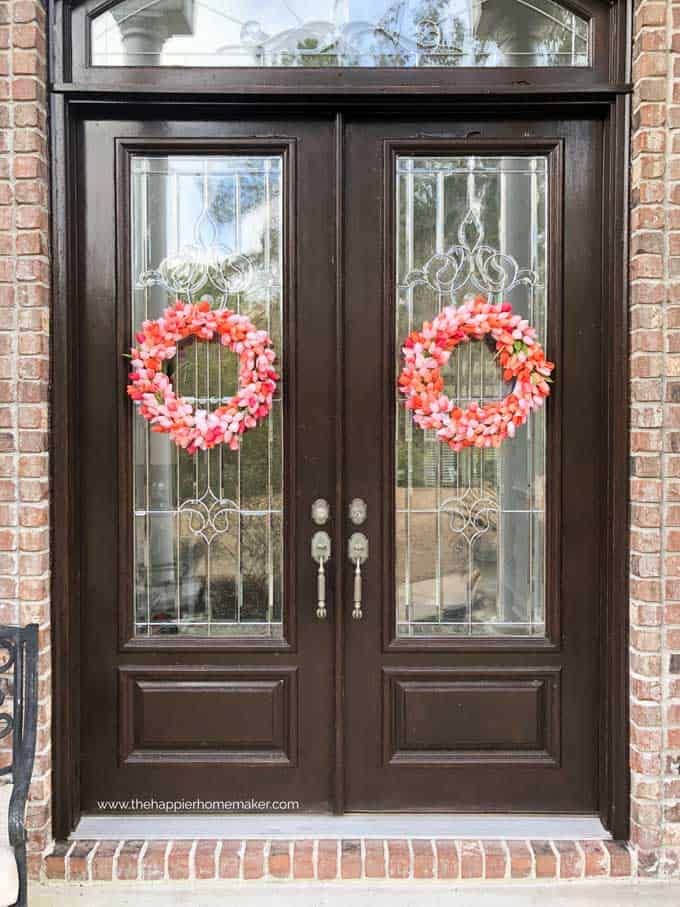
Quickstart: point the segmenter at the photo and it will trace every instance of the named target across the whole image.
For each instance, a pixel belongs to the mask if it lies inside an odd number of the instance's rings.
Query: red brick
[[[385,878],[386,874],[385,857],[385,842],[381,840],[368,839],[364,841],[364,865],[366,878]]]
[[[638,850],[638,874],[642,877],[657,877],[661,863],[661,855],[656,851],[648,851]]]
[[[225,840],[222,844],[219,856],[219,864],[218,871],[220,879],[234,879],[240,876],[242,846],[241,841]]]
[[[289,841],[280,841],[276,840],[271,842],[269,851],[268,862],[268,874],[276,878],[289,878],[291,873],[291,862],[290,853],[291,845]]]
[[[622,877],[631,875],[631,855],[628,846],[621,842],[617,842],[605,841],[605,846],[609,852],[610,860],[610,875],[613,877]]]
[[[54,880],[64,880],[66,877],[66,856],[69,850],[73,845],[69,842],[64,843],[57,843],[51,852],[45,859],[45,872],[47,879]]]
[[[559,841],[555,841],[553,846],[557,849],[559,856],[559,877],[565,879],[580,878],[584,873],[584,858],[581,852],[573,842]]]
[[[194,857],[195,875],[197,879],[214,879],[216,876],[216,857],[217,841],[213,840],[201,840],[197,842]]]
[[[408,878],[410,874],[410,849],[407,841],[403,840],[388,840],[388,873],[390,878]]]
[[[598,877],[607,875],[609,862],[607,853],[602,843],[597,841],[580,841],[580,845],[585,857],[585,873],[586,877]]]
[[[317,848],[317,873],[320,880],[336,879],[338,875],[338,842],[334,840],[325,840],[323,839],[318,842]]]
[[[481,846],[478,842],[472,841],[460,841],[459,846],[460,852],[461,878],[483,878],[483,855]]]
[[[293,877],[296,879],[314,879],[314,842],[311,840],[299,840],[294,842],[293,863]]]
[[[73,881],[87,881],[89,877],[89,860],[92,853],[97,845],[97,841],[77,841],[68,856],[68,878]]]
[[[171,842],[167,860],[168,866],[168,878],[171,880],[186,880],[190,878],[191,868],[191,854],[193,846],[193,842],[189,840],[180,840]]]
[[[249,879],[262,878],[265,873],[265,863],[264,856],[265,842],[258,840],[247,840],[243,858],[243,875],[244,879]]]
[[[531,876],[533,868],[533,861],[532,852],[526,843],[521,841],[508,841],[508,846],[510,857],[510,874],[512,878],[527,878]]]
[[[43,42],[42,35],[36,24],[30,25],[16,25],[12,30],[12,40],[14,47],[25,48],[25,49],[39,47]]]
[[[555,878],[557,874],[557,862],[555,853],[549,841],[532,841],[530,843],[533,850],[536,878]]]
[[[30,76],[23,75],[12,80],[12,99],[20,101],[32,101],[40,98],[40,88],[36,79]]]
[[[165,878],[165,859],[168,846],[168,841],[150,841],[142,857],[142,867],[141,876],[143,880],[159,880]]]
[[[16,23],[25,23],[35,21],[44,22],[44,11],[36,0],[15,0],[12,7],[13,11],[13,21]]]
[[[485,863],[485,878],[492,879],[504,878],[506,874],[507,858],[507,854],[506,849],[503,843],[499,841],[482,841],[484,853]]]
[[[458,849],[454,840],[436,840],[437,866],[437,873],[439,878],[450,879],[457,879],[459,876],[459,864]]]
[[[343,840],[341,843],[341,877],[344,879],[356,879],[361,878],[362,874],[361,841],[357,839],[353,840]]]
[[[115,857],[119,844],[117,841],[100,841],[92,861],[92,877],[93,881],[111,881],[114,877],[114,863]]]
[[[24,179],[35,178],[39,176],[44,175],[43,170],[44,166],[39,157],[28,155],[14,155],[14,175],[16,179]]]
[[[117,862],[117,878],[120,880],[134,880],[138,879],[139,871],[140,854],[145,842],[140,840],[134,840],[130,841],[125,841],[119,852]]]
[[[425,879],[434,877],[435,862],[435,853],[433,844],[431,840],[422,840],[416,839],[412,841],[413,859],[413,876],[417,879]]]

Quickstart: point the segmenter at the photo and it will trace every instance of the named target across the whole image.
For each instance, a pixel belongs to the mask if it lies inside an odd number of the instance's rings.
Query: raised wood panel
[[[386,764],[418,764],[467,762],[476,763],[503,762],[559,765],[560,668],[516,669],[396,669],[383,670],[384,732],[384,755]]]
[[[260,669],[205,667],[153,667],[135,666],[119,668],[120,710],[120,734],[119,747],[121,764],[140,763],[185,763],[295,764],[297,729],[297,668]]]

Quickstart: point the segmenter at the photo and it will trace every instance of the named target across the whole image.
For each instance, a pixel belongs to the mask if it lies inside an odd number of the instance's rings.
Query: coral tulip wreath
[[[207,300],[195,304],[178,303],[167,308],[160,319],[145,321],[136,336],[138,346],[131,350],[132,368],[127,393],[156,432],[168,433],[175,443],[191,454],[224,443],[234,450],[238,449],[241,435],[267,417],[270,412],[278,376],[273,366],[276,357],[267,331],[258,330],[247,318],[228,309],[212,310]],[[178,343],[192,336],[208,342],[218,337],[220,343],[238,355],[240,362],[238,391],[221,406],[210,412],[195,408],[185,398],[176,396],[171,380],[163,370],[163,364],[175,356]]]
[[[446,307],[431,323],[425,322],[420,330],[412,332],[407,339],[402,350],[404,366],[399,379],[399,388],[406,398],[406,407],[412,410],[414,422],[421,428],[435,430],[438,438],[456,451],[472,446],[480,448],[498,447],[506,437],[514,437],[516,428],[526,422],[531,411],[541,406],[550,392],[551,374],[555,364],[546,359],[543,349],[536,339],[536,331],[526,320],[514,313],[509,303],[493,304],[478,296],[458,307]],[[484,404],[473,402],[466,408],[458,407],[444,392],[444,382],[441,371],[448,361],[453,350],[461,343],[490,338],[495,347],[505,381],[515,381],[512,390],[504,399]]]

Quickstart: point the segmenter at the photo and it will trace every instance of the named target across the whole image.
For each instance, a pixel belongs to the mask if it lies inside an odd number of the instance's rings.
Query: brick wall
[[[48,460],[47,445],[49,350],[48,167],[46,119],[45,12],[35,0],[0,0],[0,623],[21,624],[36,622],[41,626],[41,667],[38,743],[35,772],[28,810],[32,850],[42,850],[49,844],[50,726]]]
[[[631,649],[632,842],[638,849],[640,873],[680,875],[680,2],[643,0],[635,11],[631,272],[632,420]],[[49,721],[50,664],[49,660],[47,446],[48,315],[47,156],[45,98],[45,14],[35,0],[0,0],[0,622],[41,624],[41,672],[38,753],[29,809],[32,851],[41,852],[49,843]]]
[[[680,4],[675,0],[666,3],[644,0],[635,7],[633,73],[635,85],[632,147],[631,332],[632,365],[631,502],[631,683],[632,841],[639,849],[640,871],[644,874],[680,874]]]

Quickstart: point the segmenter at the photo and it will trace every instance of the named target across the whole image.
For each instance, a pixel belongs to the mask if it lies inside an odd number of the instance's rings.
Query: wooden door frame
[[[628,298],[628,172],[631,98],[630,73],[630,1],[588,0],[588,4],[607,8],[608,36],[607,63],[555,83],[555,70],[502,70],[483,74],[485,85],[480,87],[479,70],[426,81],[422,74],[401,70],[397,86],[394,73],[348,73],[340,85],[330,69],[292,82],[287,71],[276,70],[238,84],[230,71],[184,71],[180,81],[175,70],[145,70],[143,77],[123,82],[124,69],[102,79],[93,71],[69,69],[70,11],[81,5],[78,0],[50,5],[51,34],[58,35],[51,55],[51,223],[52,289],[50,422],[52,655],[53,663],[53,834],[58,841],[66,839],[80,818],[80,584],[79,541],[86,529],[78,521],[79,464],[78,435],[79,277],[82,267],[77,188],[80,121],[99,114],[154,119],[171,116],[177,119],[294,114],[335,116],[336,128],[336,226],[337,278],[336,369],[343,369],[343,236],[342,211],[343,161],[343,116],[359,110],[376,117],[433,114],[463,117],[473,109],[477,115],[596,116],[603,123],[602,282],[607,323],[601,378],[606,407],[605,420],[609,458],[602,466],[604,527],[601,594],[598,787],[601,821],[617,839],[629,838],[628,471],[629,387]],[[342,661],[344,641],[341,609],[336,607],[336,754],[335,783],[336,810],[343,809]],[[339,515],[345,506],[343,451],[339,449],[334,504]],[[344,594],[343,557],[336,557],[335,597],[338,602]],[[343,551],[342,520],[337,520],[336,551]],[[343,388],[338,387],[338,419],[344,423]]]

